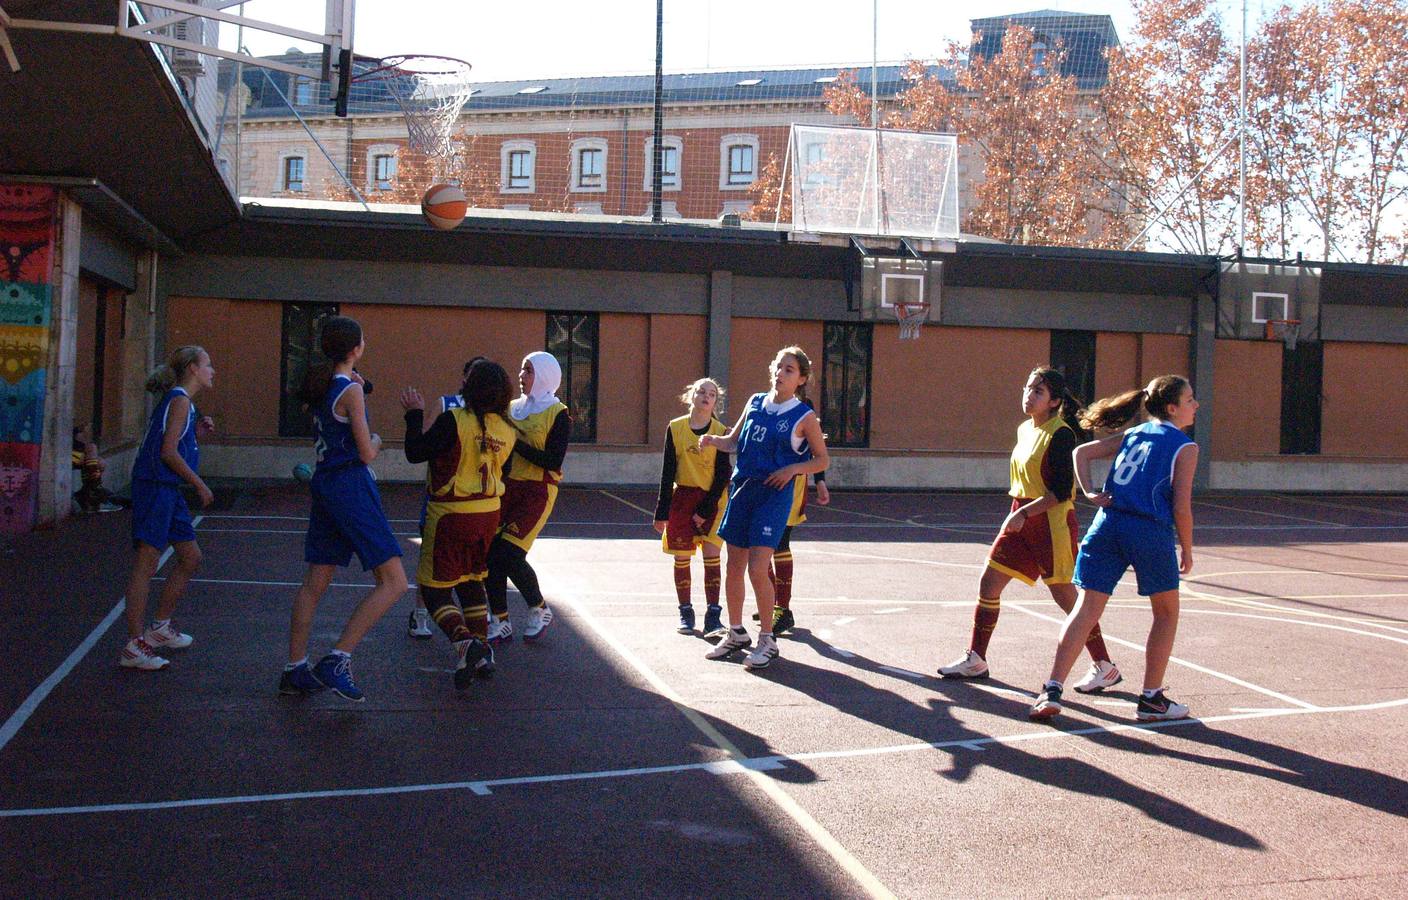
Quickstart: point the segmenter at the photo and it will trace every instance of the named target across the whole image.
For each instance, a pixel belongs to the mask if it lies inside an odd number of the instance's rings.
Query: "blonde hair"
[[[810,381],[812,365],[809,357],[801,347],[793,345],[779,349],[770,366],[775,367],[785,355],[792,355],[797,361],[799,372],[807,381],[797,386],[796,396],[804,402],[810,402],[805,389]]]
[[[203,347],[196,345],[187,345],[178,348],[170,353],[165,363],[152,370],[146,382],[145,388],[148,392],[159,395],[164,394],[177,384],[190,366],[198,364],[200,357],[207,354]]]
[[[1154,418],[1165,419],[1169,407],[1177,403],[1181,397],[1183,389],[1191,386],[1186,378],[1176,375],[1163,375],[1152,380],[1145,388],[1098,400],[1082,413],[1080,423],[1087,431],[1099,428],[1116,428],[1122,426],[1137,415],[1141,408]]]
[[[688,406],[692,406],[694,393],[704,384],[711,384],[715,387],[717,394],[716,405],[723,402],[726,391],[714,378],[706,376],[698,379],[686,386],[680,397],[681,402]]]

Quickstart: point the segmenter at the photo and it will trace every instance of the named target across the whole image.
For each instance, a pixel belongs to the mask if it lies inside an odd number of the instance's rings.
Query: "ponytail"
[[[361,326],[353,318],[342,316],[332,316],[323,321],[319,338],[319,348],[324,358],[321,362],[309,366],[297,397],[310,409],[316,408],[324,399],[331,383],[335,366],[344,361],[364,341]]]
[[[1145,388],[1126,392],[1113,397],[1100,400],[1093,404],[1081,415],[1081,426],[1092,430],[1098,428],[1110,429],[1121,427],[1132,419],[1143,409],[1150,417],[1161,419],[1166,417],[1168,408],[1178,402],[1184,389],[1190,385],[1187,379],[1177,375],[1163,375],[1152,380]]]
[[[190,366],[198,364],[200,357],[207,352],[199,345],[187,345],[178,348],[170,353],[165,363],[152,370],[145,383],[145,388],[148,392],[162,396],[177,384]]]
[[[1064,375],[1061,371],[1050,366],[1039,366],[1029,373],[1028,380],[1035,376],[1045,386],[1052,397],[1061,402],[1057,414],[1081,437],[1084,432],[1082,416],[1084,412],[1079,401],[1070,391]]]

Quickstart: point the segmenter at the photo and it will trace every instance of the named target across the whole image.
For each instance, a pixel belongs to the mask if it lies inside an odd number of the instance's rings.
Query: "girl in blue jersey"
[[[1186,378],[1167,374],[1153,380],[1146,388],[1096,402],[1082,415],[1081,425],[1088,429],[1120,427],[1144,409],[1150,421],[1119,434],[1081,445],[1074,452],[1076,478],[1087,499],[1101,507],[1081,544],[1073,579],[1083,593],[1064,623],[1050,676],[1029,715],[1034,719],[1046,719],[1060,714],[1062,685],[1119,580],[1131,565],[1135,570],[1138,592],[1150,598],[1154,619],[1146,644],[1146,662],[1143,690],[1135,713],[1140,722],[1186,718],[1189,708],[1166,697],[1162,685],[1178,624],[1180,575],[1193,569],[1192,485],[1199,449],[1182,430],[1192,425],[1199,405]],[[1102,491],[1089,490],[1091,460],[1115,457]]]
[[[305,543],[306,575],[293,603],[290,628],[289,659],[279,683],[280,694],[301,694],[328,688],[347,700],[360,701],[365,697],[352,678],[351,653],[369,630],[407,590],[407,579],[401,563],[401,549],[390,528],[369,465],[380,450],[381,439],[370,431],[362,378],[353,368],[366,350],[361,327],[351,318],[335,315],[324,322],[319,346],[329,363],[311,370],[301,395],[312,411],[317,429],[317,465],[310,482],[311,508]],[[334,648],[311,668],[307,660],[307,644],[317,604],[332,580],[335,568],[348,565],[354,552],[365,570],[372,570],[376,584],[354,610]]]
[[[195,489],[203,508],[212,502],[213,494],[197,473],[199,465],[198,440],[214,430],[210,418],[198,416],[192,399],[202,389],[213,387],[214,370],[209,355],[199,346],[184,346],[171,353],[166,364],[152,372],[145,389],[161,398],[152,414],[143,443],[138,452],[132,475],[132,533],[136,558],[126,594],[127,641],[118,660],[122,667],[144,670],[161,670],[169,664],[156,650],[188,648],[194,639],[172,627],[170,619],[180,597],[202,560],[189,510],[179,490],[182,481]],[[154,623],[144,630],[150,582],[168,545],[173,547],[177,563],[161,590]]]
[[[744,661],[748,669],[765,668],[779,655],[773,629],[774,590],[769,575],[773,555],[784,534],[793,503],[793,479],[823,471],[830,461],[818,418],[805,401],[805,387],[811,372],[810,360],[802,349],[793,345],[780,350],[771,365],[772,391],[751,396],[735,426],[725,435],[704,435],[699,445],[737,454],[728,506],[719,533],[728,546],[725,586],[730,628],[706,657],[719,660],[749,648],[752,642],[743,624],[744,584],[745,571],[753,587],[760,619],[758,643]]]

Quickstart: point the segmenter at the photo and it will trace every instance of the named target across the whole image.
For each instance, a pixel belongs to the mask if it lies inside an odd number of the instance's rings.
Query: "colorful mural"
[[[51,279],[57,195],[52,187],[0,183],[0,532],[25,532],[34,526],[38,508],[39,463],[41,450],[53,290]]]

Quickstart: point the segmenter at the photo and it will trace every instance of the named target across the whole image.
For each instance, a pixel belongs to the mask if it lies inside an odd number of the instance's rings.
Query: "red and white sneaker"
[[[1121,682],[1122,676],[1117,667],[1110,661],[1103,660],[1094,663],[1086,676],[1072,686],[1075,691],[1083,694],[1098,693]]]
[[[183,649],[190,646],[193,642],[193,637],[178,630],[169,622],[157,628],[148,628],[142,638],[152,649]]]
[[[120,656],[119,663],[120,667],[151,671],[163,669],[170,664],[168,660],[156,654],[151,646],[142,638],[135,638],[128,641],[124,647]]]

